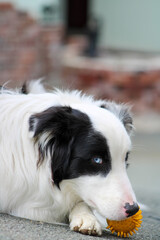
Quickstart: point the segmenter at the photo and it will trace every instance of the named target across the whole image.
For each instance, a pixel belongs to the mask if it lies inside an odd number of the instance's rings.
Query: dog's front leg
[[[72,210],[69,216],[70,225],[70,229],[74,231],[89,235],[99,235],[99,237],[102,233],[101,227],[95,216],[94,216],[92,212],[89,208],[84,202],[79,202],[81,203],[76,204],[74,208]]]

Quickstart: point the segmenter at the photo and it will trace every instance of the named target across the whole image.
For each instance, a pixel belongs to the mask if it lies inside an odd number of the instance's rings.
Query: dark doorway
[[[66,5],[66,9],[67,13],[66,15],[67,19],[66,24],[66,29],[68,34],[73,33],[71,34],[78,33],[82,33],[80,34],[86,33],[86,32],[88,17],[89,0],[66,0],[67,4]]]

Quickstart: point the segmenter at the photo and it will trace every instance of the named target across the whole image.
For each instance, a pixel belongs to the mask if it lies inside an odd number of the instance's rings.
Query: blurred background
[[[131,167],[128,171],[133,185],[140,200],[148,205],[157,214],[160,209],[160,102],[160,0],[123,0],[119,1],[115,0],[31,0],[24,1],[20,0],[0,1],[0,85],[7,83],[7,87],[21,87],[24,82],[33,79],[44,77],[44,83],[47,88],[56,87],[82,90],[87,93],[94,94],[96,98],[100,98],[114,100],[120,102],[130,103],[133,107],[134,119],[136,130],[133,140],[133,153],[131,157]]]

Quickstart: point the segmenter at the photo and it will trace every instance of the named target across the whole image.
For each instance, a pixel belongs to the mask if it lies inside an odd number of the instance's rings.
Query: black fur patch
[[[37,143],[44,132],[48,137],[47,143],[44,148],[39,147],[40,153],[39,165],[45,159],[45,155],[49,152],[51,157],[51,165],[52,175],[54,183],[58,186],[60,182],[64,179],[69,179],[78,177],[82,175],[105,174],[105,175],[110,171],[111,167],[111,159],[108,146],[107,141],[101,134],[94,129],[90,120],[88,116],[80,111],[73,109],[69,107],[52,107],[42,112],[31,116],[29,123],[30,125],[29,130],[34,132],[34,136]],[[102,164],[96,164],[93,160],[94,157],[99,157],[103,160]]]
[[[24,83],[21,89],[21,93],[24,94],[28,94],[26,83]]]
[[[106,139],[99,133],[95,130],[92,128],[85,132],[80,132],[78,136],[75,140],[73,146],[72,153],[70,161],[70,166],[68,170],[66,178],[74,178],[83,175],[91,175],[95,174],[95,175],[100,173],[104,175],[107,175],[111,168],[111,158],[109,150]],[[98,164],[93,161],[94,157],[97,157],[102,159],[103,160],[102,164]]]

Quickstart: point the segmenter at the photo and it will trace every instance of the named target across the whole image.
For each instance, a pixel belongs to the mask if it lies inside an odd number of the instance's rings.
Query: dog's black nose
[[[131,205],[128,203],[126,203],[124,207],[126,209],[127,217],[129,217],[137,213],[139,209],[139,207],[137,203],[133,203],[133,205]]]

